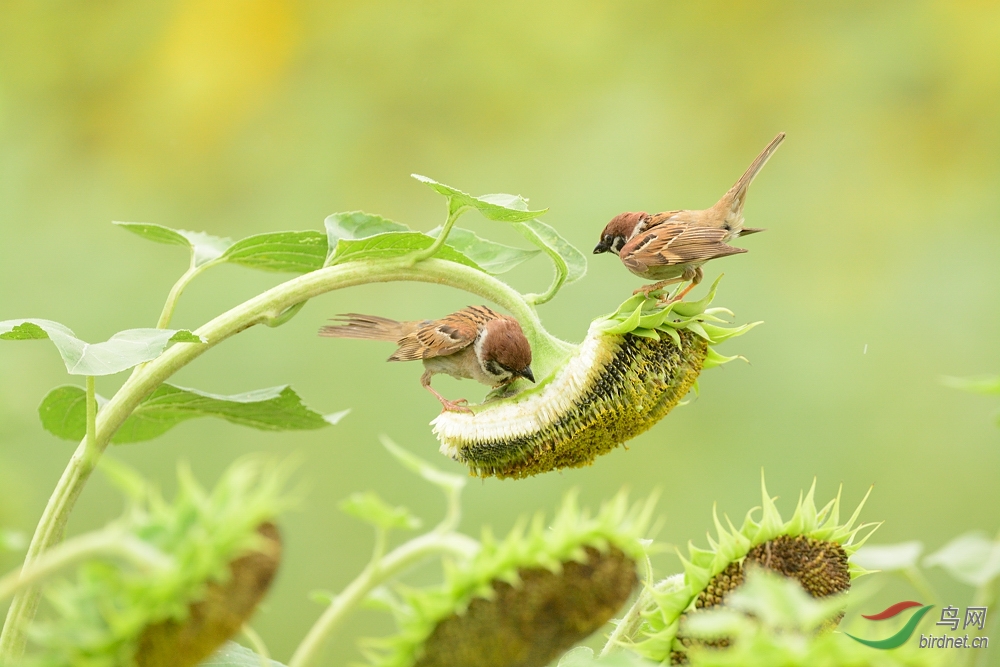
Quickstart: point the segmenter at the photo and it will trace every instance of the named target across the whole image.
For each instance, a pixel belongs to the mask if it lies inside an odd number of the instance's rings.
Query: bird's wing
[[[676,223],[661,223],[638,235],[623,247],[620,256],[623,262],[628,268],[642,271],[645,267],[656,266],[670,266],[701,263],[719,257],[746,252],[745,249],[730,246],[723,241],[729,231],[720,228],[695,226]]]
[[[689,224],[696,221],[694,220],[701,211],[681,210],[674,210],[654,214],[648,217],[646,224],[645,231],[651,230],[655,227],[670,224]]]
[[[481,328],[489,321],[502,316],[484,306],[470,306],[437,320],[429,320],[418,323],[414,330],[398,341],[399,349],[389,358],[393,361],[404,361],[431,358],[453,354],[474,343]]]

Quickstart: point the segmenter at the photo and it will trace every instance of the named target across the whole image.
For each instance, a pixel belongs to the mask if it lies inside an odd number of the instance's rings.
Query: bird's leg
[[[661,306],[669,305],[671,303],[680,301],[696,286],[700,283],[703,277],[703,272],[700,266],[694,270],[693,275],[685,275],[681,277],[681,280],[690,280],[690,284],[674,296],[662,300],[656,305]]]
[[[641,293],[647,298],[649,298],[650,294],[659,290],[669,285],[681,282],[685,279],[683,278],[674,278],[661,281],[653,284],[645,285],[633,291],[633,295]]]
[[[428,369],[421,375],[421,385],[435,396],[441,403],[443,407],[443,412],[451,411],[456,412],[462,412],[474,414],[471,409],[462,405],[464,403],[468,403],[467,399],[460,399],[456,401],[450,401],[446,399],[439,393],[431,387],[430,382],[433,374]]]

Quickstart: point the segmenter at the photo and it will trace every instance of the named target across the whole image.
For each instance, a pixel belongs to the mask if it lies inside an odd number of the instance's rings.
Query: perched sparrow
[[[343,314],[332,319],[342,324],[335,326],[325,326],[320,329],[320,336],[393,341],[399,346],[387,361],[423,360],[425,369],[420,383],[438,398],[445,411],[472,412],[469,408],[461,406],[468,400],[448,401],[431,387],[430,382],[434,374],[443,373],[459,378],[473,379],[495,388],[507,384],[519,377],[535,382],[530,365],[532,355],[530,346],[518,322],[513,318],[499,314],[485,306],[470,306],[437,320],[400,322],[380,317],[351,313]]]
[[[623,264],[635,275],[658,282],[635,290],[647,295],[668,285],[688,281],[692,283],[672,300],[679,300],[701,281],[703,274],[701,265],[709,260],[747,251],[727,244],[735,238],[764,230],[744,227],[743,208],[748,188],[753,179],[785,138],[785,133],[779,133],[755,160],[737,182],[713,207],[703,210],[684,210],[663,212],[651,215],[644,212],[628,212],[620,214],[611,220],[602,232],[600,241],[594,249],[595,254],[611,251],[618,253]]]

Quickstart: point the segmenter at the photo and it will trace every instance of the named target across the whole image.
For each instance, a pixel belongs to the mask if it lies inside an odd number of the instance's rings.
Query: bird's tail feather
[[[330,319],[337,325],[323,326],[319,332],[320,336],[358,339],[381,340],[395,342],[399,341],[404,335],[404,323],[389,319],[375,316],[353,313],[345,313]]]
[[[746,171],[728,192],[726,196],[740,202],[744,197],[747,189],[756,176],[784,140],[786,134],[782,132],[777,135],[757,157]]]

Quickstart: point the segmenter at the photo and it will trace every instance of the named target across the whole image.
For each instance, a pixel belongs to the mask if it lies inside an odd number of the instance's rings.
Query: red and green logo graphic
[[[905,643],[911,636],[922,618],[933,606],[914,601],[904,601],[892,605],[880,613],[869,615],[863,615],[863,618],[874,621],[879,621],[895,617],[909,609],[919,607],[919,610],[915,612],[901,629],[893,635],[885,639],[879,640],[870,640],[861,638],[845,633],[854,640],[876,649],[894,649]]]

